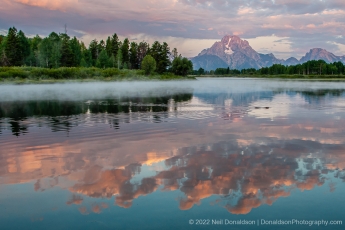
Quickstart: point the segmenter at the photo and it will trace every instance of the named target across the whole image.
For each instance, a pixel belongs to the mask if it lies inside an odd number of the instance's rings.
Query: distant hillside
[[[323,60],[327,62],[328,63],[338,62],[339,61],[344,62],[344,56],[340,57],[341,56],[337,56],[332,53],[331,53],[324,49],[319,48],[315,48],[313,49],[312,49],[304,56],[300,59],[300,63],[303,63],[312,60]]]
[[[215,55],[201,55],[203,56],[198,56],[192,59],[193,64],[193,68],[197,70],[197,69],[202,68],[206,70],[213,70],[217,68],[227,68],[228,66],[228,64],[222,60],[222,59]]]

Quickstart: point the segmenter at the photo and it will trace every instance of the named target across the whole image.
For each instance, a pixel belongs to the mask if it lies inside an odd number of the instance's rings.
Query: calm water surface
[[[200,79],[196,81],[180,82],[78,83],[46,85],[0,85],[0,229],[345,229],[345,82],[313,82],[243,79]],[[267,221],[296,221],[284,224],[268,225]],[[318,226],[314,221],[329,221]],[[336,224],[331,225],[330,221],[343,221]]]

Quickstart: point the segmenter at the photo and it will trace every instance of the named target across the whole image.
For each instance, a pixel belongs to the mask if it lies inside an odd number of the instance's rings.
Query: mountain
[[[303,57],[299,60],[293,57],[286,60],[276,58],[272,53],[268,54],[261,54],[257,52],[249,45],[248,41],[240,39],[238,36],[225,35],[220,42],[215,42],[210,48],[202,50],[197,56],[190,59],[193,63],[194,69],[202,68],[206,70],[214,70],[218,68],[242,69],[253,68],[258,69],[262,67],[268,67],[274,64],[294,65],[311,60],[324,60],[329,63],[337,61],[341,61],[345,63],[345,56],[337,56],[323,49],[317,48],[312,49]]]
[[[281,60],[277,59],[273,54],[260,54],[255,51],[249,44],[247,40],[242,40],[237,36],[228,36],[223,37],[221,41],[215,43],[211,48],[205,49],[201,52],[198,56],[191,59],[194,65],[194,69],[198,69],[199,66],[206,70],[210,70],[214,69],[220,61],[213,56],[219,57],[223,61],[222,66],[219,66],[216,68],[229,67],[232,69],[257,68],[256,69],[260,68],[264,66],[271,66],[272,64],[281,63]],[[203,65],[200,63],[207,63],[207,65]]]
[[[262,67],[271,66],[274,64],[281,64],[284,60],[277,59],[272,53],[268,54],[259,54],[261,59],[261,62],[260,63]]]
[[[344,61],[344,55],[343,57],[337,56],[332,53],[331,53],[324,49],[318,48],[313,48],[315,49],[311,49],[306,55],[301,58],[300,63],[303,63],[310,60],[323,60],[328,63],[331,63],[340,61]]]
[[[284,65],[290,66],[291,65],[296,65],[300,63],[299,60],[293,57],[291,57],[289,58],[282,63]]]
[[[215,55],[209,55],[205,54],[207,55],[196,56],[198,57],[193,58],[192,63],[193,61],[193,68],[197,70],[200,68],[202,68],[206,70],[214,70],[218,68],[227,68],[228,66],[228,64],[222,60],[222,59]]]

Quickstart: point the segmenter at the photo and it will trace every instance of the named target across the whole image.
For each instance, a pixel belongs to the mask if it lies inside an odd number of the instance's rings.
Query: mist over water
[[[303,90],[334,89],[344,89],[344,82],[325,82],[278,80],[252,79],[230,78],[232,79],[220,78],[199,78],[199,80],[193,81],[170,81],[164,82],[160,81],[140,82],[101,82],[49,84],[27,85],[0,85],[0,101],[17,101],[40,100],[63,100],[74,101],[98,99],[110,98],[114,98],[123,96],[130,97],[140,96],[144,97],[149,96],[162,96],[177,93],[183,93],[192,89],[196,92],[207,93],[234,93],[257,92],[268,90],[274,91],[283,89]]]

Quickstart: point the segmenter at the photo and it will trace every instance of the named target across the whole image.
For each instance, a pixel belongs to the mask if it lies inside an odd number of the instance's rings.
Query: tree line
[[[345,75],[345,65],[341,62],[327,63],[323,60],[312,60],[301,64],[287,66],[280,64],[275,64],[269,67],[263,67],[259,69],[251,68],[239,70],[235,69],[225,68],[217,68],[216,70],[206,71],[201,68],[198,70],[194,70],[193,75],[203,75],[207,74],[214,75],[236,75],[240,74],[253,75]]]
[[[152,73],[153,71],[158,73],[171,72],[181,75],[188,75],[193,69],[192,62],[178,54],[176,47],[172,51],[166,42],[161,43],[156,40],[151,46],[145,41],[137,43],[126,38],[122,42],[116,33],[104,40],[97,41],[96,39],[92,40],[87,48],[83,42],[74,37],[70,37],[67,33],[60,33],[52,32],[48,36],[43,38],[37,35],[31,38],[27,37],[22,30],[18,30],[14,27],[10,27],[6,36],[0,35],[0,66],[24,66],[48,68],[71,67],[90,67],[107,68],[130,69],[142,69],[142,64],[145,58],[147,59],[145,66],[145,72]]]
[[[286,74],[293,75],[341,75],[345,74],[345,67],[343,63],[341,62],[327,63],[323,60],[312,60],[306,62],[302,64],[293,65],[289,66],[285,66],[280,64],[275,64],[270,67],[264,67],[258,70],[257,69],[258,74],[269,75]]]

